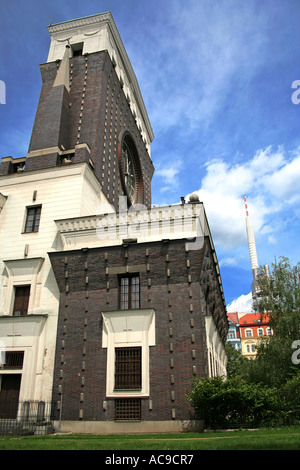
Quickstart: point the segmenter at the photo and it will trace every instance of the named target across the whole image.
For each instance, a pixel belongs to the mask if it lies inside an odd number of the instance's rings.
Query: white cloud
[[[161,179],[161,185],[160,191],[163,192],[171,189],[175,189],[178,182],[178,175],[180,171],[182,165],[182,161],[180,159],[176,159],[178,160],[173,161],[172,165],[170,165],[167,167],[161,167],[161,166],[156,169],[156,176],[160,177]]]
[[[248,208],[255,234],[259,236],[263,234],[269,236],[268,241],[270,245],[276,243],[276,235],[282,228],[282,215],[286,213],[287,206],[293,209],[295,216],[300,196],[300,150],[287,158],[283,148],[275,149],[269,147],[263,150],[258,150],[252,158],[239,164],[230,164],[222,160],[211,160],[206,165],[206,173],[202,180],[200,189],[195,191],[204,205],[214,241],[220,247],[225,250],[231,250],[246,242],[245,213],[243,196],[247,194]],[[276,219],[277,213],[281,218],[281,224]]]
[[[275,244],[277,243],[277,239],[272,235],[271,235],[269,236],[268,237],[268,244]]]
[[[237,264],[237,259],[234,257],[224,257],[226,258],[222,258],[219,262],[219,266],[221,267],[236,266]]]
[[[243,208],[243,201],[238,198],[231,195],[224,195],[213,189],[204,188],[196,192],[199,194],[199,199],[203,202],[214,241],[216,245],[222,246],[222,249],[229,250],[241,244],[246,242],[245,219]]]
[[[295,202],[296,198],[298,199],[300,195],[300,154],[295,159],[289,162],[284,165],[277,171],[271,174],[265,179],[264,184],[267,189],[276,197],[284,198],[286,199],[291,197],[290,201]]]
[[[252,173],[259,175],[261,177],[270,173],[277,170],[285,163],[284,153],[284,149],[280,147],[277,151],[272,149],[272,146],[268,146],[267,148],[263,150],[261,149],[256,152],[253,158],[249,163],[249,167]]]
[[[253,311],[252,308],[252,293],[250,292],[249,294],[245,295],[244,294],[240,295],[237,299],[233,300],[227,307],[227,312],[239,312],[250,313]]]
[[[169,168],[165,168],[158,170],[157,171],[157,175],[162,177],[163,179],[164,177],[165,182],[169,184],[172,184],[176,178],[177,175],[179,171],[178,168],[170,167]]]

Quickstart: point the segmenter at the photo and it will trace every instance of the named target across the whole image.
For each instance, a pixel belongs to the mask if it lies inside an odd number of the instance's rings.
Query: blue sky
[[[255,234],[259,264],[271,264],[276,256],[288,256],[294,264],[299,260],[300,210],[300,104],[292,103],[292,83],[300,78],[300,0],[132,0],[0,0],[0,79],[6,84],[6,105],[0,105],[0,157],[10,155],[17,157],[26,156],[41,85],[39,64],[46,61],[50,42],[47,27],[50,20],[54,23],[111,10],[136,74],[155,135],[152,147],[152,158],[156,169],[152,186],[154,204],[172,204],[180,201],[180,197],[196,191],[204,203],[220,266],[226,302],[230,310],[248,311],[252,277],[246,235],[243,195],[247,195],[249,210]]]

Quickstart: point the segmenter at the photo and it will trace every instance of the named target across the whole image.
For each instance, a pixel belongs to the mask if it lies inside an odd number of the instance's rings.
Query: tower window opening
[[[15,297],[13,311],[13,316],[24,316],[28,314],[28,309],[30,293],[30,285],[25,285],[23,286],[16,286],[15,289]]]
[[[73,44],[71,46],[72,53],[72,57],[79,56],[83,54],[83,42],[75,44]]]

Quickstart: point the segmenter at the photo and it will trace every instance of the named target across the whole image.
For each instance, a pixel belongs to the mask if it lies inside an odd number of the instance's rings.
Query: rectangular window
[[[15,297],[13,311],[13,316],[22,316],[27,315],[28,311],[29,298],[30,294],[30,286],[26,285],[28,286],[16,286],[15,289]]]
[[[5,354],[5,361],[4,368],[7,369],[22,369],[23,365],[24,353],[24,351],[7,351]]]
[[[36,206],[32,207],[28,207],[27,210],[25,228],[24,233],[29,233],[38,232],[39,228],[41,212],[41,206]]]
[[[115,399],[115,421],[141,421],[141,400],[137,398],[133,399]]]
[[[142,358],[141,347],[116,347],[115,350],[115,390],[141,390],[142,386]]]
[[[140,281],[138,275],[134,275],[130,276],[124,276],[120,277],[120,310],[129,309],[135,309],[140,308]]]
[[[71,46],[72,55],[73,57],[82,55],[83,51],[83,42],[75,44],[73,44]]]

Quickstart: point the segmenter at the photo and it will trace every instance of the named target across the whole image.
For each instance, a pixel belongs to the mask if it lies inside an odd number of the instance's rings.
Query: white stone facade
[[[19,400],[51,400],[58,310],[59,306],[59,293],[47,253],[64,248],[54,219],[72,216],[86,216],[97,212],[100,202],[106,201],[100,186],[88,164],[81,163],[72,165],[34,171],[17,173],[0,177],[0,190],[4,204],[0,214],[0,342],[4,346],[6,352],[24,351],[23,369],[19,371],[2,368],[1,374],[22,373]],[[30,285],[30,295],[27,316],[13,316],[13,309],[16,286]],[[41,204],[41,216],[38,232],[28,233],[24,231],[27,209]]]

